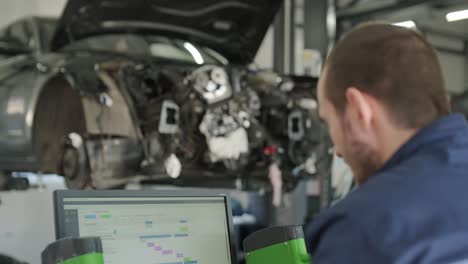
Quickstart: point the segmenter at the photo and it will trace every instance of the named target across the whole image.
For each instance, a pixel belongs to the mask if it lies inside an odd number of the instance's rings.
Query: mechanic
[[[318,218],[306,229],[308,248],[314,263],[468,263],[468,127],[463,115],[451,113],[439,62],[436,53],[429,43],[416,31],[386,24],[364,24],[350,32],[338,43],[325,62],[318,86],[319,110],[321,117],[328,126],[337,154],[343,157],[350,167],[360,187]]]

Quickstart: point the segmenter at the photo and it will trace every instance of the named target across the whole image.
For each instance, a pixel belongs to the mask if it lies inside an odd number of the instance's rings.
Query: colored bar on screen
[[[148,235],[138,237],[141,239],[145,239],[160,238],[169,238],[173,236],[169,234],[163,234],[161,235]]]

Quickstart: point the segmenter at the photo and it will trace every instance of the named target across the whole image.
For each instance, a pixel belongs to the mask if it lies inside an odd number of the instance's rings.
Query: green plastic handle
[[[91,254],[87,254],[69,259],[59,263],[60,264],[104,264],[103,258],[103,254],[101,253],[89,253]]]

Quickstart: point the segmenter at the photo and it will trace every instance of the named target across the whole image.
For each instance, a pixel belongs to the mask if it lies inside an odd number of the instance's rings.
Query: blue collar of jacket
[[[411,156],[415,152],[422,147],[433,142],[456,135],[461,129],[466,128],[467,124],[464,115],[460,114],[450,114],[435,121],[420,130],[409,140],[391,157],[379,171],[380,172],[385,171],[391,168],[396,166]]]

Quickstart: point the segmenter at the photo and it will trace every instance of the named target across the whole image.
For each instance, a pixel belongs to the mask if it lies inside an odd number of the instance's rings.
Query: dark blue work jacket
[[[468,263],[468,126],[462,114],[452,114],[434,122],[420,131],[397,151],[383,167],[365,183],[343,200],[315,220],[306,230],[307,247],[312,256],[312,263],[344,263],[348,264],[361,263],[383,264],[388,263],[452,263],[457,264]]]

